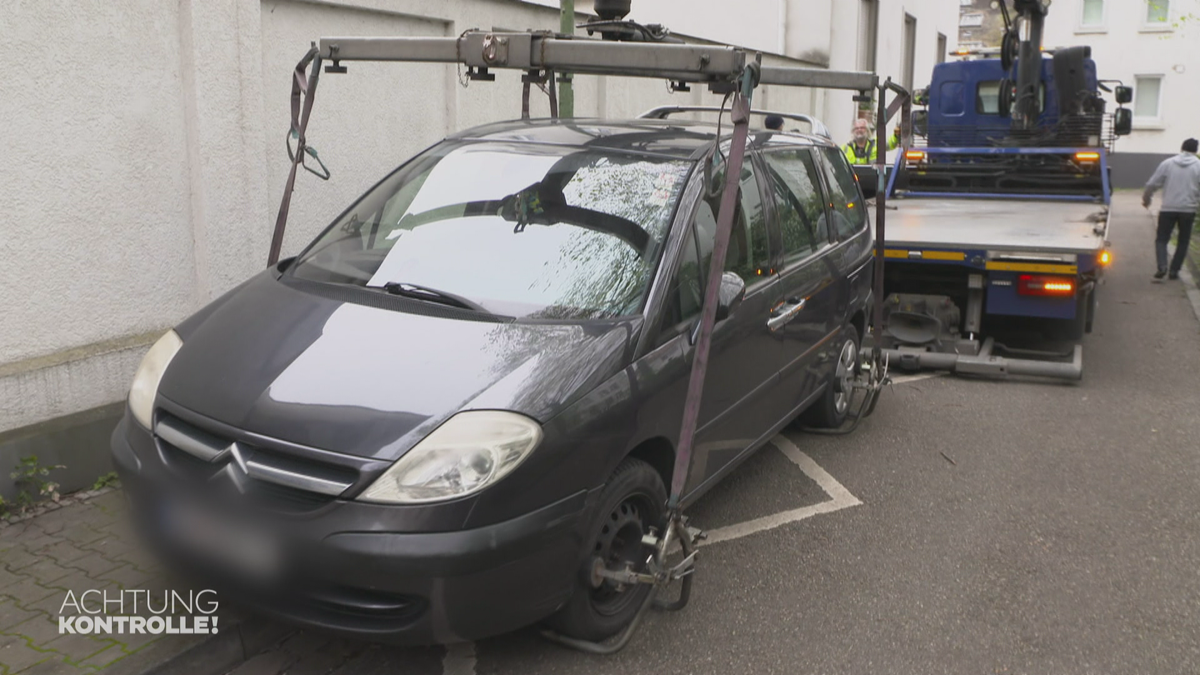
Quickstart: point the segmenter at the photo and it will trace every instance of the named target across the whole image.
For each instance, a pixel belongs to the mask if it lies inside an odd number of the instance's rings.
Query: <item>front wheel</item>
[[[658,472],[646,462],[633,458],[625,458],[613,473],[603,491],[588,531],[587,554],[577,576],[577,587],[569,602],[546,622],[550,627],[566,636],[589,641],[601,641],[615,635],[632,621],[652,588],[647,584],[622,585],[595,575],[598,564],[610,570],[624,569],[628,565],[635,571],[644,571],[645,562],[651,551],[641,542],[650,527],[660,527],[665,516],[666,490]]]
[[[851,324],[845,327],[840,342],[835,370],[825,392],[803,415],[803,421],[813,428],[838,428],[844,423],[848,415],[853,392],[852,386],[858,370],[857,366],[859,358],[860,340],[856,327]]]

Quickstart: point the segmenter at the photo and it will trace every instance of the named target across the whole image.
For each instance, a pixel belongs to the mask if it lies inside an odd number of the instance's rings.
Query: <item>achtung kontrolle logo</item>
[[[218,632],[217,602],[215,590],[208,590],[180,592],[167,590],[153,591],[142,589],[93,589],[78,593],[68,590],[60,608],[58,620],[60,634],[214,634]]]

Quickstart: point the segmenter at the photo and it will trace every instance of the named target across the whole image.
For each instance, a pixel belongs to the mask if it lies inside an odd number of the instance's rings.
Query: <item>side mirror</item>
[[[726,271],[722,276],[718,294],[718,304],[715,316],[715,321],[720,322],[733,314],[744,300],[745,292],[745,283],[737,273]],[[700,321],[697,320],[688,338],[689,344],[696,345],[699,336]]]
[[[919,111],[913,111],[912,118],[912,122],[914,134],[918,136],[925,137],[928,135],[928,111],[921,110]]]
[[[1115,135],[1120,136],[1131,134],[1132,129],[1132,113],[1131,109],[1125,108],[1118,108],[1114,113],[1114,120],[1113,127]]]
[[[744,300],[745,292],[745,283],[737,273],[727,271],[723,273],[719,290],[719,296],[716,314],[716,321],[721,321],[732,315]]]
[[[1117,86],[1115,89],[1115,99],[1117,103],[1124,104],[1132,102],[1133,98],[1133,91],[1131,87],[1125,86]]]
[[[863,198],[868,200],[874,198],[878,192],[878,173],[874,165],[852,165],[853,170],[863,194]]]

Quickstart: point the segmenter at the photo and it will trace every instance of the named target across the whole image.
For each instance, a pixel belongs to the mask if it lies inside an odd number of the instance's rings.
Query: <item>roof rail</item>
[[[767,115],[776,115],[786,119],[790,119],[807,123],[811,126],[813,135],[821,136],[832,140],[832,136],[825,124],[816,117],[801,113],[794,113],[764,110],[752,109],[750,114]],[[715,106],[661,106],[648,110],[637,117],[645,119],[664,119],[673,114],[689,112],[722,112],[723,108]]]

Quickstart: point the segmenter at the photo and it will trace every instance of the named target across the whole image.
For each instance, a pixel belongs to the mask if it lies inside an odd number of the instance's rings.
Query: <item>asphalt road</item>
[[[531,631],[447,649],[398,650],[299,636],[281,649],[243,665],[241,672],[326,672],[388,675],[454,673],[588,674],[851,673],[1200,673],[1200,389],[1200,327],[1180,281],[1154,283],[1152,222],[1133,195],[1121,194],[1112,236],[1116,260],[1102,293],[1096,331],[1085,339],[1085,381],[1074,385],[936,377],[898,384],[883,396],[875,415],[850,437],[821,437],[789,432],[786,437],[858,500],[852,505],[702,548],[691,604],[679,614],[653,613],[625,651],[610,657],[587,656],[546,642]],[[826,501],[831,495],[784,454],[768,447],[693,511],[696,525],[717,528]]]

